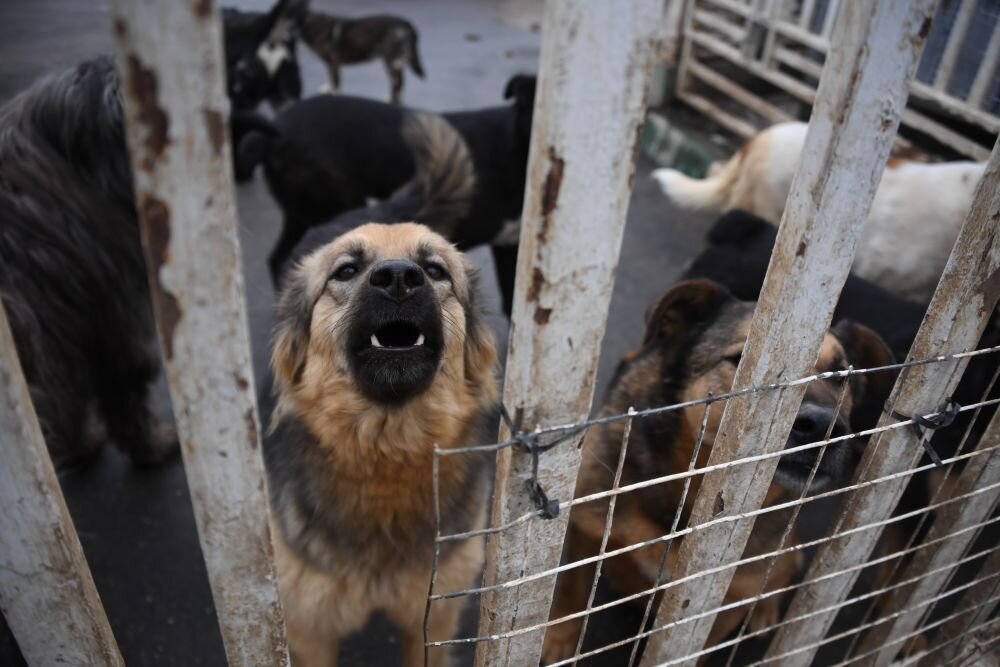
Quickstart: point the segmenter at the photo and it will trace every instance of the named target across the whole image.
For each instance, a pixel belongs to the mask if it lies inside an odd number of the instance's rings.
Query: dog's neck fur
[[[379,405],[360,394],[348,374],[318,368],[306,370],[300,383],[283,391],[275,417],[274,465],[269,465],[276,516],[286,543],[301,556],[319,567],[329,566],[329,553],[350,553],[385,557],[384,542],[391,542],[398,554],[418,557],[433,548],[435,508],[433,482],[434,449],[476,444],[496,391],[492,378],[476,382],[460,380],[461,391],[449,391],[436,382],[425,392],[399,405]],[[443,533],[469,530],[478,519],[461,508],[463,501],[481,490],[486,477],[483,457],[456,456],[439,458],[438,470]],[[300,462],[291,476],[276,462],[287,457]],[[448,374],[455,364],[446,363],[439,373]],[[286,445],[297,448],[297,452],[277,452]]]

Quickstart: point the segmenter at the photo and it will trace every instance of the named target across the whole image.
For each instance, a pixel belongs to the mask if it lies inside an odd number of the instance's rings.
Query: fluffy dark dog
[[[712,279],[726,286],[739,298],[750,301],[758,299],[778,230],[765,221],[744,211],[734,210],[722,215],[708,234],[709,247],[693,261],[683,277]],[[898,360],[905,360],[928,306],[904,299],[870,282],[851,274],[847,278],[833,315],[833,322],[848,319],[864,324],[878,333],[887,343]],[[962,405],[981,401],[997,368],[996,354],[973,357],[955,393],[954,399]],[[942,455],[951,455],[957,450],[972,419],[971,410],[960,414],[951,427],[941,430],[934,434],[933,443]],[[856,418],[859,428],[873,428],[881,415],[881,405],[870,406],[866,414]],[[977,441],[995,408],[987,407],[973,425],[972,437]],[[990,326],[979,343],[980,348],[1000,345],[1000,331]],[[896,373],[881,373],[887,382],[894,382]],[[1000,395],[1000,388],[994,388],[990,396]]]
[[[329,222],[310,228],[296,246],[284,268],[294,266],[300,259],[345,233],[369,222],[392,223],[413,221],[426,225],[446,238],[455,238],[459,223],[468,215],[475,190],[476,178],[473,164],[464,140],[445,119],[434,114],[419,112],[407,117],[403,130],[404,140],[409,147],[416,163],[416,171],[413,178],[382,202],[342,213]]]
[[[224,46],[226,61],[227,91],[234,111],[253,111],[266,99],[276,111],[282,109],[300,99],[302,89],[301,76],[297,60],[295,34],[306,5],[306,0],[279,0],[269,12],[246,12],[229,8],[222,9]]]
[[[409,66],[418,77],[423,78],[424,72],[417,48],[418,34],[412,23],[400,17],[388,15],[371,16],[357,19],[346,19],[308,10],[301,21],[302,40],[327,66],[332,90],[340,90],[339,66],[366,62],[377,59],[382,60],[390,80],[390,102],[398,104],[402,94],[405,66]]]
[[[152,463],[172,452],[177,442],[171,427],[155,424],[147,406],[148,387],[159,368],[123,126],[119,78],[111,58],[101,58],[38,84],[0,109],[0,293],[9,319],[23,369],[50,453],[58,466],[86,458],[103,439],[93,426],[105,426],[112,440],[138,463]]]
[[[341,637],[363,626],[373,611],[382,610],[402,629],[405,664],[423,665],[423,620],[434,545],[433,450],[477,443],[497,397],[494,342],[475,305],[473,271],[467,260],[441,236],[418,224],[370,225],[357,228],[302,260],[281,296],[272,358],[279,400],[264,447],[274,513],[275,559],[291,650],[297,666],[336,665]],[[448,533],[480,528],[485,522],[488,459],[453,456],[440,459],[440,502],[443,530]],[[471,585],[480,570],[483,553],[482,539],[452,542],[442,550],[437,582],[442,591],[460,590]],[[462,600],[452,599],[431,606],[430,639],[449,639],[455,631]],[[445,652],[431,650],[431,664],[444,664]]]
[[[623,414],[631,407],[639,409],[676,404],[730,391],[747,335],[755,304],[738,301],[722,286],[704,279],[681,283],[666,293],[651,312],[642,346],[623,360],[611,384],[602,415]],[[705,409],[698,405],[680,410],[634,420],[620,485],[625,485],[689,470]],[[607,547],[608,551],[668,535],[675,516],[680,511],[683,528],[700,484],[700,477],[693,477],[684,506],[680,505],[684,482],[678,481],[619,495]],[[829,379],[810,383],[786,444],[791,447],[824,440],[828,429],[834,438],[852,431],[847,416],[863,393],[878,390],[861,377],[847,388],[842,409],[836,411],[843,380]],[[845,370],[848,364],[878,365],[892,362],[892,354],[874,331],[845,321],[826,334],[814,372]],[[624,421],[593,427],[585,437],[583,462],[576,489],[577,497],[611,489],[622,444]],[[602,571],[614,591],[625,596],[653,588],[664,548],[662,543],[606,560]],[[607,499],[573,507],[565,550],[571,562],[599,553],[608,507]],[[764,506],[771,506],[800,496],[819,450],[813,449],[782,456]],[[569,570],[560,577],[551,616],[553,620],[584,609],[596,569],[591,565]],[[808,492],[819,492],[849,479],[858,460],[858,452],[847,444],[827,446]],[[789,509],[759,515],[743,556],[748,557],[775,551],[792,514]],[[543,658],[548,664],[572,656],[580,633],[581,618],[550,626],[545,637]],[[764,586],[769,563],[765,560],[739,566],[726,597],[726,604],[757,595]],[[799,552],[789,552],[777,557],[765,591],[790,585],[802,567]],[[718,643],[744,620],[749,608],[739,607],[720,613],[708,639],[708,646]],[[781,596],[760,600],[750,620],[750,629],[764,629],[780,620]],[[721,401],[710,408],[704,438],[696,463],[700,468],[707,463],[725,406]],[[673,571],[678,548],[673,545],[666,572]]]
[[[302,101],[276,117],[274,134],[250,133],[238,146],[240,169],[244,174],[263,161],[269,188],[284,212],[282,234],[269,259],[272,277],[277,279],[279,270],[308,228],[329,221],[342,212],[364,206],[367,198],[384,199],[414,176],[415,164],[402,132],[407,120],[415,111],[369,100],[342,96],[319,96]],[[515,76],[506,85],[505,98],[514,100],[513,105],[468,112],[442,114],[462,136],[473,159],[477,182],[471,208],[449,238],[463,250],[489,242],[509,253],[509,247],[498,244],[505,222],[519,219],[523,202],[535,85],[535,77]],[[508,312],[513,290],[513,270],[500,276]]]

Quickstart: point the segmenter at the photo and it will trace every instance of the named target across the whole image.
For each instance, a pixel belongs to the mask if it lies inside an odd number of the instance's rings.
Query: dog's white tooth
[[[418,337],[415,344],[417,346],[421,346],[425,343],[425,338],[423,334],[421,333]]]
[[[377,347],[378,348],[383,347],[376,335],[376,334],[372,333],[370,341],[373,347]]]

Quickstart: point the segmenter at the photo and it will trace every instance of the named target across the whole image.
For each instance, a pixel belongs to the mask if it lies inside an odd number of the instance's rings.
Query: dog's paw
[[[781,603],[780,596],[772,596],[758,602],[749,620],[748,629],[752,631],[763,631],[769,628],[775,627],[781,620]]]
[[[129,450],[130,457],[134,465],[141,467],[155,466],[173,457],[179,450],[179,440],[175,424],[168,422],[156,422],[150,429],[150,434],[146,442]]]
[[[550,665],[572,657],[575,653],[581,627],[579,619],[548,627],[544,639],[542,653],[542,665]]]

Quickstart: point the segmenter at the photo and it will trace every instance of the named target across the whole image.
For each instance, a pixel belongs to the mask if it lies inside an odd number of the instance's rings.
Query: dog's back
[[[87,440],[84,431],[96,411],[100,411],[111,436],[140,459],[146,456],[145,387],[159,369],[152,336],[152,323],[123,126],[118,76],[111,58],[101,58],[40,83],[7,104],[0,113],[0,289],[28,384],[47,442],[57,464],[85,457],[97,442]]]

